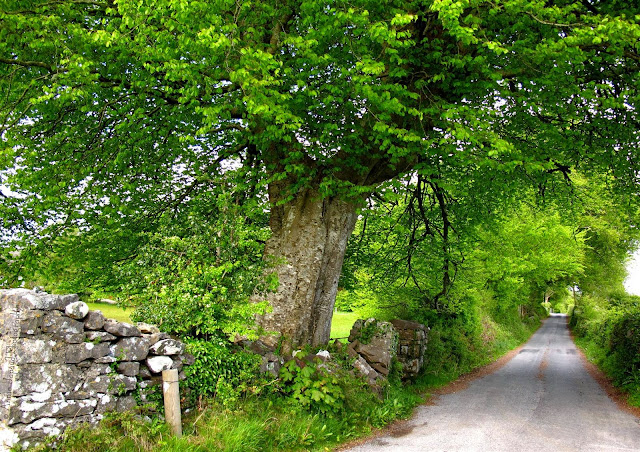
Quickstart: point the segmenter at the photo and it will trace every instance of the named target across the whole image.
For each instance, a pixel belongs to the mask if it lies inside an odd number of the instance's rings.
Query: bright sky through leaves
[[[625,287],[627,291],[631,294],[640,296],[640,250],[637,250],[634,254],[632,258],[627,267],[629,275],[625,281]]]

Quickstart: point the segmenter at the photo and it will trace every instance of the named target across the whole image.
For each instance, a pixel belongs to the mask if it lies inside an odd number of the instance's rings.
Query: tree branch
[[[100,7],[113,6],[113,1],[105,2],[100,2],[92,0],[54,0],[42,3],[38,7],[42,8],[50,6],[54,6],[64,4],[72,4],[85,5],[96,6]],[[9,15],[30,14],[38,14],[38,12],[31,10],[18,10],[14,11],[1,11],[5,14]]]
[[[27,61],[23,60],[11,59],[0,57],[0,63],[12,65],[16,65],[26,67],[40,67],[46,69],[50,72],[53,72],[53,67],[45,63],[38,61]]]

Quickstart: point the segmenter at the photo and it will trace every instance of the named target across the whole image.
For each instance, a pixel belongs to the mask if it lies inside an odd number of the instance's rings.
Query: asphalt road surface
[[[494,373],[474,381],[465,389],[458,392],[439,396],[433,405],[420,406],[413,418],[390,434],[376,438],[350,450],[355,451],[500,451],[518,452],[529,451],[640,451],[640,419],[619,409],[587,371],[570,337],[566,324],[566,317],[557,315],[549,318],[511,361]]]

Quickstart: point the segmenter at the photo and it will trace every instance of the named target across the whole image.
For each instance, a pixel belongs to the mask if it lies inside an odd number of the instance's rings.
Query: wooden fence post
[[[182,429],[180,403],[179,386],[179,375],[177,369],[169,369],[162,372],[165,415],[166,421],[169,425],[172,433],[178,437],[182,437]]]

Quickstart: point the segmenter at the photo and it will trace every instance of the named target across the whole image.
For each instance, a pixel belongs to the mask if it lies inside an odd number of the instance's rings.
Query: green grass
[[[351,328],[356,320],[361,317],[358,313],[354,312],[334,312],[331,328],[331,338],[343,338],[348,337],[350,332]]]
[[[123,322],[132,323],[130,316],[132,309],[125,309],[116,305],[114,305],[103,303],[87,303],[91,311],[92,310],[99,310],[103,313],[105,317],[114,319]]]

